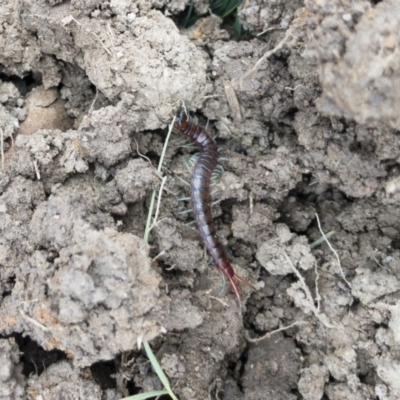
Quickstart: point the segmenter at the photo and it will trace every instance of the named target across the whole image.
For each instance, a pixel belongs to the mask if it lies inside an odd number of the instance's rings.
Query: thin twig
[[[0,127],[0,142],[1,160],[2,170],[4,170],[4,134],[2,129]]]
[[[277,30],[282,30],[284,29],[278,26],[272,26],[274,27],[270,27],[266,29],[260,33],[256,35],[257,37],[262,35],[270,31]]]
[[[165,254],[165,250],[162,250],[158,255],[154,257],[151,261],[152,262],[156,261],[157,259]]]
[[[320,275],[319,276],[318,267],[317,263],[315,263],[315,275],[316,273],[315,284],[316,297],[317,305],[317,309],[320,313],[320,307],[321,297],[319,292],[319,288],[318,284]]]
[[[163,188],[165,184],[167,177],[163,177],[161,183],[157,201],[156,210],[152,225],[150,226],[149,231],[150,232],[154,227],[157,223],[158,216],[161,202]]]
[[[114,45],[113,34],[110,23],[107,23],[107,27],[108,33],[111,43],[111,45],[114,53]]]
[[[229,305],[221,299],[217,297],[214,296],[210,296],[210,298],[215,300],[219,302],[227,308]]]
[[[139,151],[139,147],[138,143],[134,137],[133,139],[136,145],[136,150],[139,156],[144,159],[148,161],[150,165],[154,170],[160,179],[163,179],[162,175],[159,172],[154,166],[149,158],[143,154]]]
[[[325,236],[325,237],[323,236],[316,240],[312,243],[309,245],[310,249],[312,249],[317,246],[324,242],[328,238],[332,237],[336,232],[334,231],[329,231]]]
[[[320,231],[320,232],[326,241],[329,247],[336,257],[338,265],[339,270],[343,280],[346,282],[350,289],[351,289],[351,285],[346,278],[342,269],[340,259],[337,252],[336,251],[332,246],[329,241],[327,237],[324,233],[321,226],[319,218],[317,213],[315,214],[317,221],[318,227]]]
[[[315,306],[313,298],[311,293],[303,277],[293,263],[285,251],[282,252],[282,253],[288,263],[291,267],[298,279],[305,294],[308,304],[307,304],[317,319],[324,324],[327,328],[335,328],[329,321],[327,316],[319,311]]]
[[[144,236],[144,242],[148,244],[148,239],[151,227],[152,227],[151,221],[152,219],[152,214],[154,206],[156,192],[154,189],[153,191],[150,203],[146,224]],[[161,154],[159,164],[157,170],[158,174],[161,175],[161,171],[163,162],[168,144],[173,128],[175,121],[176,117],[175,116],[170,124],[169,129],[165,143]]]
[[[41,180],[40,169],[39,171],[37,160],[34,160],[33,163],[35,170],[36,176],[38,180]]]
[[[112,54],[102,41],[100,37],[89,29],[87,29],[87,33],[91,34],[92,35],[98,40],[105,51],[111,56]],[[79,22],[71,15],[69,15],[61,20],[61,22],[65,25],[67,25],[70,21],[74,21],[78,26],[83,27],[83,25]]]
[[[20,308],[19,307],[19,312],[22,317],[22,318],[36,326],[44,331],[49,331],[49,329],[45,326],[41,324],[37,321],[30,317]]]
[[[271,50],[266,52],[256,63],[256,64],[237,80],[233,81],[232,84],[235,89],[240,88],[241,90],[243,82],[243,81],[258,70],[263,62],[274,54],[284,46],[292,37],[292,32],[293,28],[289,28],[286,33],[285,37]]]
[[[246,340],[252,343],[256,343],[270,337],[274,334],[283,331],[287,330],[295,326],[300,325],[306,324],[309,322],[303,321],[297,321],[287,326],[279,328],[275,330],[271,331],[260,337],[256,338],[251,338],[248,331],[245,331],[245,336]]]
[[[227,101],[231,111],[232,116],[234,121],[239,124],[242,120],[242,116],[240,106],[234,87],[230,81],[226,81],[222,80]]]
[[[98,92],[99,94],[98,89],[96,85],[95,89],[96,87],[96,93],[94,98],[89,108],[88,113],[89,114],[91,114],[92,111],[95,103],[96,102],[98,97]]]

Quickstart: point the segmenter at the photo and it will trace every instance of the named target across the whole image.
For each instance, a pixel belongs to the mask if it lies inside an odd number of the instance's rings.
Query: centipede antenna
[[[156,114],[157,118],[163,123],[169,125],[171,122],[171,120],[167,120],[160,116],[161,115]]]
[[[205,130],[209,129],[208,128],[209,122],[209,118],[207,118],[206,127],[205,125]],[[213,139],[214,141],[214,138]]]
[[[186,115],[186,119],[189,120],[189,114],[187,112],[186,107],[184,103],[185,102],[182,102],[182,106],[179,112],[178,122],[181,123],[182,123],[183,119],[184,119],[184,115]]]

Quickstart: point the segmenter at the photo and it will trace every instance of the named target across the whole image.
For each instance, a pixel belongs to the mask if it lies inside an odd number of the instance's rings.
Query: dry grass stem
[[[37,179],[40,180],[41,178],[40,172],[37,161],[38,160],[34,160],[33,163],[34,166]]]
[[[152,225],[150,226],[149,231],[150,232],[154,227],[157,224],[158,220],[157,222],[160,207],[162,195],[162,193],[167,177],[163,177],[162,180],[159,191],[157,201],[156,210]]]
[[[256,64],[237,80],[232,80],[232,84],[234,89],[243,89],[243,81],[253,74],[258,71],[263,62],[274,54],[284,46],[289,40],[293,38],[292,31],[293,31],[293,27],[288,29],[284,38],[272,49],[266,52],[256,63]]]
[[[306,324],[309,322],[303,321],[297,321],[287,326],[279,328],[275,330],[271,331],[260,337],[256,338],[251,338],[249,335],[248,331],[245,331],[245,336],[247,341],[252,343],[256,343],[260,341],[264,340],[270,337],[274,334],[283,331],[287,330],[295,326]]]
[[[282,252],[282,253],[288,263],[291,267],[298,279],[305,294],[307,301],[307,305],[311,310],[315,316],[322,324],[328,328],[335,328],[330,322],[325,314],[321,313],[319,309],[315,306],[313,298],[311,292],[306,283],[303,277],[293,263],[285,251]]]
[[[226,98],[230,108],[232,115],[233,119],[236,123],[240,123],[242,120],[242,116],[239,102],[237,98],[236,93],[232,84],[232,82],[224,81],[222,81],[224,87]]]
[[[0,127],[0,142],[1,160],[2,170],[4,170],[4,134],[2,129]]]
[[[30,323],[43,330],[44,331],[49,331],[49,329],[45,326],[41,324],[37,321],[30,317],[20,308],[18,309],[21,316],[21,317]]]
[[[228,308],[229,305],[226,302],[219,298],[214,296],[210,296],[210,298],[215,300],[219,302],[226,308]]]
[[[315,214],[317,221],[318,227],[322,236],[323,236],[332,252],[333,252],[337,260],[339,271],[342,278],[346,283],[349,287],[351,290],[351,285],[346,278],[343,271],[341,264],[340,259],[337,252],[336,251],[332,246],[327,237],[323,231],[321,226],[319,218],[317,213]]]

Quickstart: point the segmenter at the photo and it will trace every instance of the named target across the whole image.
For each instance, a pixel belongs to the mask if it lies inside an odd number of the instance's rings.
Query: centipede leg
[[[178,198],[175,200],[180,202],[183,201],[188,201],[192,198],[188,197],[180,197],[182,198]]]
[[[232,289],[233,290],[235,294],[239,305],[240,311],[242,310],[242,304],[240,292],[238,287],[234,279],[237,276],[232,277],[228,276],[229,281],[231,285]]]
[[[211,206],[215,206],[219,204],[220,202],[221,204],[222,199],[220,199],[213,201],[211,204]]]
[[[185,164],[189,172],[192,173],[193,171],[193,169],[198,160],[199,156],[199,153],[196,153],[192,155],[185,160]]]
[[[256,288],[251,284],[244,279],[240,276],[235,274],[233,278],[235,281],[239,282],[244,285],[254,290],[256,290]]]
[[[184,215],[192,212],[194,210],[190,209],[188,209],[183,211],[177,212],[177,215]]]
[[[177,175],[176,176],[178,179],[179,180],[183,183],[188,186],[190,186],[190,183],[185,180]]]
[[[186,223],[185,224],[186,227],[190,227],[195,224],[196,221],[194,219],[193,221]]]
[[[226,290],[226,280],[225,276],[221,271],[222,282],[222,286],[220,291],[219,294],[220,295],[224,294]]]

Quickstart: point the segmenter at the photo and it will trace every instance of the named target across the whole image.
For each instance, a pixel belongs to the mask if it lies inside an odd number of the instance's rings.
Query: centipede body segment
[[[217,145],[207,132],[202,128],[190,122],[188,119],[184,109],[182,109],[177,118],[174,125],[174,129],[183,134],[193,142],[198,148],[200,155],[194,167],[190,184],[190,196],[194,215],[198,231],[201,239],[220,272],[228,279],[239,303],[241,306],[241,299],[238,282],[253,287],[249,283],[239,276],[235,274],[234,270],[228,259],[227,255],[216,234],[211,209],[211,203],[210,186],[211,176],[218,163],[218,156]]]

